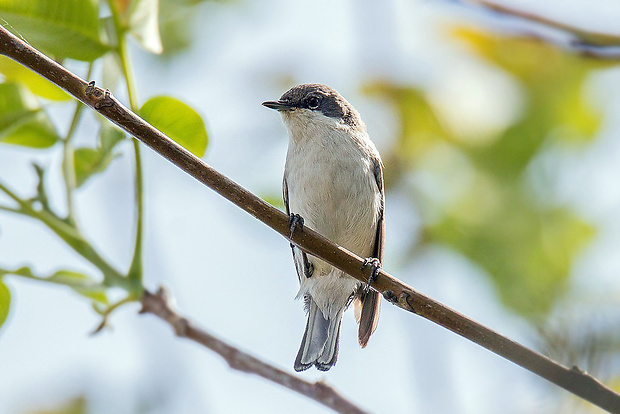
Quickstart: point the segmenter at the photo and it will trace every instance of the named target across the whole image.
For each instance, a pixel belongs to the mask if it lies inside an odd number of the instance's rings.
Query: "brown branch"
[[[557,30],[566,34],[570,40],[561,46],[572,50],[577,53],[600,59],[620,59],[620,34],[617,35],[581,29],[562,22],[533,13],[506,6],[493,1],[485,0],[448,0],[466,6],[470,5],[503,16],[511,17],[532,23],[536,25]],[[539,32],[528,32],[527,35],[552,43],[560,43],[557,39],[553,39]]]
[[[167,137],[126,108],[108,93],[86,82],[0,27],[0,53],[9,57],[51,81],[147,145],[177,166],[242,209],[287,238],[290,232],[287,215],[275,208],[215,170]],[[536,374],[586,400],[613,413],[620,413],[620,395],[577,368],[567,368],[540,354],[519,344],[476,322],[413,289],[381,269],[372,288],[382,293],[388,301],[401,308],[421,316],[448,329]],[[371,272],[362,259],[307,228],[296,228],[292,236],[292,241],[309,253],[322,259],[361,281],[366,282]]]
[[[245,373],[254,374],[297,392],[318,402],[340,413],[364,413],[364,411],[337,393],[333,388],[322,382],[310,383],[260,360],[226,343],[207,332],[195,326],[187,319],[179,315],[170,305],[167,292],[161,286],[155,294],[145,291],[141,302],[143,306],[139,313],[150,313],[169,323],[174,330],[177,336],[189,339],[198,343],[220,355],[228,364],[231,368]]]

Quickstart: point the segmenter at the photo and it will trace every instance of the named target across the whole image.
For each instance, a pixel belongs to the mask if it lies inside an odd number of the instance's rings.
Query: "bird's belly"
[[[360,167],[356,168],[346,167],[337,164],[330,166],[324,165],[317,168],[312,174],[307,174],[302,171],[290,171],[287,180],[290,211],[301,215],[306,225],[336,243],[363,257],[371,256],[376,234],[376,229],[380,199],[373,176],[369,176],[369,172]]]

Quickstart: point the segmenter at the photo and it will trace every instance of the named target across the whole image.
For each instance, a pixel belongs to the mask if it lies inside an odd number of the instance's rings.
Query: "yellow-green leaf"
[[[71,58],[86,61],[93,61],[109,49],[100,40],[100,23],[98,13],[99,2],[94,0],[0,0],[0,15],[5,23],[4,26],[19,36],[23,37],[35,47],[58,58]]]
[[[107,304],[108,300],[104,286],[92,280],[91,278],[84,274],[72,271],[63,270],[56,272],[47,279],[50,281],[68,286],[81,295],[100,303]]]
[[[148,122],[167,135],[172,139],[198,157],[202,157],[205,153],[208,142],[208,136],[204,122],[200,115],[192,108],[180,100],[166,96],[160,96],[149,99],[140,110],[140,115]]]
[[[40,106],[36,98],[27,90],[14,83],[2,83],[0,86],[0,143],[11,144],[36,148],[46,148],[55,144],[59,138],[55,130],[53,125],[47,115]]]
[[[0,328],[6,320],[8,315],[11,301],[10,292],[7,286],[0,280]]]
[[[25,86],[34,94],[50,100],[59,101],[69,100],[70,96],[60,88],[34,72],[6,57],[0,55],[0,73],[3,75],[6,82],[14,82],[19,83]]]
[[[103,172],[114,158],[118,155],[113,152],[115,146],[123,140],[125,136],[122,131],[105,120],[103,120],[99,137],[99,144],[97,149],[84,147],[75,149],[74,154],[74,164],[77,188],[81,186],[90,178],[96,174]]]

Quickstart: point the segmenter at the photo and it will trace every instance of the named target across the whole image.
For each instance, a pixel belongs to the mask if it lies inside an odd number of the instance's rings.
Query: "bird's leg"
[[[368,266],[371,266],[371,272],[365,287],[366,292],[369,289],[371,284],[374,283],[381,268],[381,262],[376,258],[365,258],[362,269]]]
[[[291,247],[293,247],[292,238],[294,233],[297,228],[302,229],[304,224],[304,219],[298,214],[294,214],[294,213],[289,215],[289,227],[290,231],[289,240],[291,243]]]
[[[289,217],[289,223],[290,233],[289,237],[290,245],[293,250],[293,254],[295,257],[295,246],[292,239],[294,233],[297,228],[303,229],[304,221],[302,217],[298,214],[291,214]],[[314,268],[313,264],[309,260],[307,254],[301,250],[301,252],[303,263],[304,274],[306,278],[310,278],[314,272]]]
[[[302,255],[304,267],[304,273],[306,277],[306,278],[310,278],[313,274],[314,270],[314,265],[310,262],[306,253],[302,251]]]

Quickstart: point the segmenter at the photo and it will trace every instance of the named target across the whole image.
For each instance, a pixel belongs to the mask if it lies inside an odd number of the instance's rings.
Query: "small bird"
[[[384,213],[383,165],[379,153],[370,139],[358,112],[334,89],[322,84],[305,84],[291,88],[277,101],[267,101],[262,105],[280,112],[289,131],[289,143],[283,181],[283,195],[286,211],[290,218],[291,235],[296,225],[306,226],[367,260],[373,267],[373,275],[377,272],[383,257],[385,228]],[[337,362],[341,321],[345,310],[352,301],[359,326],[358,337],[361,346],[365,347],[378,322],[380,307],[379,294],[364,284],[325,262],[308,254],[291,243],[295,265],[300,284],[298,298],[303,297],[308,315],[307,325],[294,366],[295,371],[303,371],[313,366],[322,371],[327,371]]]

